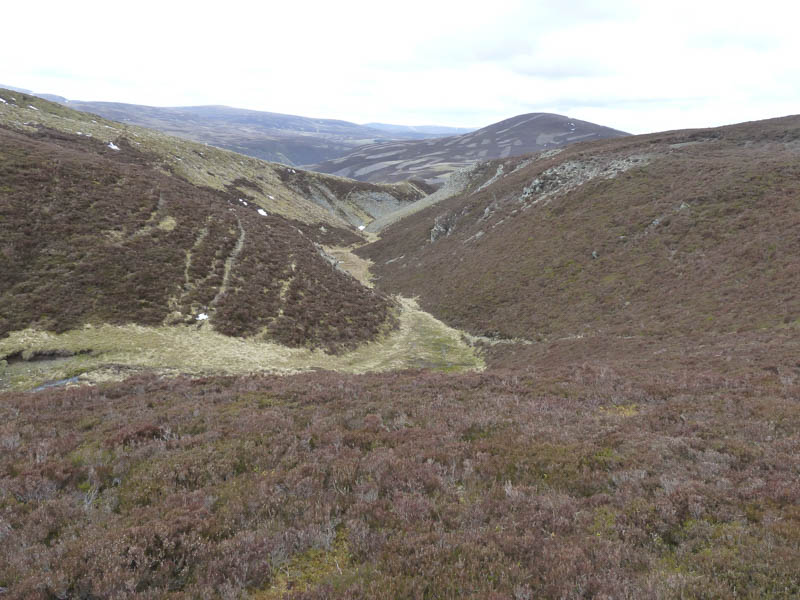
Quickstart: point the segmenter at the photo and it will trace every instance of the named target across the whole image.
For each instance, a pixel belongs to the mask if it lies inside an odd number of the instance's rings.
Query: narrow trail
[[[231,271],[236,259],[241,252],[244,246],[246,235],[239,216],[235,215],[240,233],[236,245],[226,260],[223,275],[223,280],[217,293],[211,301],[209,305],[212,310],[227,290]],[[213,311],[209,318],[213,320]]]

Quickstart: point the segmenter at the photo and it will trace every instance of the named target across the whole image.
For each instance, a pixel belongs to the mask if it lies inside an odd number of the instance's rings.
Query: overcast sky
[[[417,125],[483,126],[525,112],[555,112],[636,133],[678,128],[710,126],[800,113],[800,3],[796,1],[694,1],[645,2],[573,0],[439,1],[435,0],[294,2],[182,1],[99,2],[92,1],[4,2],[0,27],[0,83],[85,100],[105,100],[164,106],[216,104],[317,117]]]

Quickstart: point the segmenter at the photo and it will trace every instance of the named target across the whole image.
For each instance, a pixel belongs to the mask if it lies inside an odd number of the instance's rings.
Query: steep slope
[[[136,323],[151,326],[207,319],[215,330],[228,335],[259,336],[293,346],[321,346],[335,351],[374,337],[389,319],[391,303],[333,267],[315,244],[342,245],[360,240],[339,218],[296,192],[312,195],[312,184],[302,171],[264,165],[254,178],[239,177],[216,190],[192,180],[202,166],[218,169],[225,163],[204,160],[203,152],[191,149],[200,160],[176,177],[162,170],[171,167],[156,152],[164,147],[142,138],[144,131],[124,130],[32,97],[3,93],[0,166],[2,174],[2,269],[0,335],[31,327],[59,332],[88,325]],[[180,164],[189,152],[178,152],[167,137],[156,140],[171,146],[174,162]],[[351,193],[344,180],[331,179],[336,190]],[[305,213],[306,223],[288,219],[295,211]],[[81,127],[74,133],[59,132],[39,121],[66,129]],[[114,136],[111,142],[98,137],[103,130]],[[270,192],[284,196],[284,206]],[[212,174],[214,184],[231,177],[219,178]]]
[[[373,260],[382,290],[419,294],[421,305],[453,325],[496,340],[551,341],[567,337],[577,339],[657,339],[782,331],[800,326],[800,237],[800,116],[713,129],[673,132],[575,145],[561,151],[484,164],[481,176],[494,175],[482,185],[469,187],[457,196],[415,214],[384,230],[381,240],[358,251]]]
[[[557,147],[581,141],[619,137],[628,135],[613,129],[559,115],[544,113],[532,113],[517,116],[467,134],[431,140],[402,142],[387,142],[363,146],[346,156],[329,160],[312,166],[314,170],[373,182],[394,182],[412,179],[420,179],[440,184],[454,171],[477,162],[495,158],[504,158]]]
[[[358,238],[346,230],[329,230],[326,234],[298,222],[271,215],[234,195],[197,187],[157,171],[148,156],[123,143],[112,148],[103,142],[44,129],[30,135],[0,126],[0,175],[4,199],[0,207],[0,229],[4,247],[0,257],[0,336],[31,327],[59,332],[91,325],[133,323],[150,326],[208,321],[215,330],[231,336],[259,336],[292,346],[313,345],[336,351],[375,337],[390,317],[391,302],[332,267],[315,246],[314,240],[347,242]]]

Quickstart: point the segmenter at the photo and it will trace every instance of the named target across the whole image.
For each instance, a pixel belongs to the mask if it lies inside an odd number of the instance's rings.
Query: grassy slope
[[[506,161],[504,175],[483,190],[467,192],[412,216],[383,231],[381,240],[358,251],[374,260],[381,287],[388,291],[419,294],[421,305],[453,325],[487,336],[551,341],[565,336],[666,338],[699,334],[718,335],[800,326],[800,264],[796,259],[800,252],[800,118],[789,118],[712,130],[668,133],[574,146],[558,154],[532,161]],[[608,174],[615,168],[620,172],[614,177],[598,176],[571,190],[593,171]]]

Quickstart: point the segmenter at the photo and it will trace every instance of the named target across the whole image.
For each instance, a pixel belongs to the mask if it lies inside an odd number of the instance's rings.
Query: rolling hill
[[[580,141],[619,137],[628,135],[620,131],[559,115],[544,113],[532,113],[517,116],[466,134],[430,140],[386,142],[362,146],[345,156],[328,160],[312,166],[313,170],[374,182],[394,182],[412,179],[419,179],[438,184],[443,182],[453,171],[488,159],[509,157],[555,148]]]
[[[241,109],[222,106],[156,107],[119,103],[69,100],[68,106],[77,110],[93,113],[109,119],[155,129],[165,133],[209,144],[265,160],[290,165],[310,164],[346,154],[359,146],[392,136],[385,132],[347,122]]]
[[[675,340],[710,339],[730,342],[739,334],[791,336],[800,324],[800,298],[797,294],[800,215],[800,117],[785,118],[705,130],[679,131],[578,144],[562,150],[482,164],[462,193],[415,213],[381,231],[381,239],[358,252],[373,260],[382,290],[419,294],[421,305],[454,326],[500,341],[522,340],[528,352],[540,342],[568,338],[582,344],[651,342],[662,350]]]

